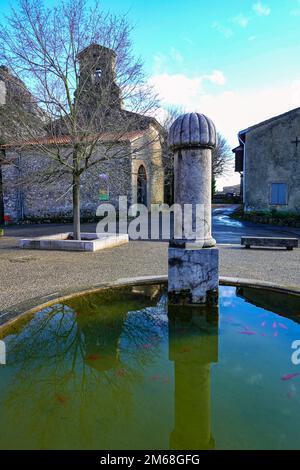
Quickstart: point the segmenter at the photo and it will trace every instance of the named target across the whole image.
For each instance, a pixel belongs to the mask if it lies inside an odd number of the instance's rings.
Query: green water
[[[65,304],[49,307],[3,331],[1,339],[5,341],[7,350],[7,365],[0,365],[0,449],[160,449],[300,449],[300,366],[292,363],[292,343],[300,338],[300,299],[251,289],[220,287],[220,308],[213,310],[176,308],[168,312],[165,292],[162,286],[136,286],[78,298]]]

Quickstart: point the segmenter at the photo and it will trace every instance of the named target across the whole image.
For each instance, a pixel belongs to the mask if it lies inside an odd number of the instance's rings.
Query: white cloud
[[[184,108],[193,104],[195,98],[198,98],[204,94],[204,86],[205,82],[209,82],[215,85],[220,86],[225,85],[226,79],[223,72],[219,70],[216,70],[209,74],[191,78],[183,74],[172,74],[164,73],[153,75],[150,79],[150,83],[155,89],[164,104],[176,105]]]
[[[154,61],[153,70],[155,74],[161,73],[167,69],[170,64],[181,64],[184,62],[184,58],[180,52],[180,51],[173,47],[171,47],[169,51],[166,53],[159,53],[154,56],[153,61]]]
[[[183,35],[182,40],[191,46],[194,46],[195,44],[193,40],[189,37],[188,36],[184,36]]]
[[[153,59],[153,69],[154,73],[158,73],[160,71],[165,68],[166,63],[166,59],[164,55],[162,54],[156,54]]]
[[[163,103],[173,105],[181,106],[185,107],[187,103],[192,103],[194,98],[200,95],[201,93],[203,77],[194,78],[190,78],[183,74],[173,74],[163,73],[161,74],[155,75],[150,78],[150,83],[155,89]]]
[[[249,90],[232,90],[228,88],[220,91],[216,89],[212,92],[206,90],[206,84],[208,80],[219,85],[224,85],[225,81],[224,74],[220,71],[215,71],[210,75],[206,75],[190,78],[183,74],[170,74],[166,73],[154,76],[149,80],[160,96],[163,105],[178,105],[189,111],[198,111],[208,115],[215,121],[220,130],[228,139],[232,145],[236,145],[238,131],[275,115],[282,113],[299,106],[300,100],[300,79],[276,86]]]
[[[262,2],[258,1],[258,2],[253,4],[252,8],[255,13],[259,16],[269,16],[271,13],[271,8],[267,5],[263,4]]]
[[[247,28],[249,24],[255,17],[255,15],[260,16],[269,16],[271,13],[271,8],[267,5],[261,2],[262,1],[258,1],[252,5],[252,10],[254,13],[249,12],[247,16],[243,13],[240,13],[232,18],[228,18],[224,25],[218,21],[216,21],[212,24],[212,28],[219,32],[221,34],[227,39],[231,38],[234,34],[234,29],[235,29],[233,25],[238,26],[242,28]],[[294,10],[291,14],[298,14],[298,10]],[[300,1],[297,0],[298,4]]]
[[[177,63],[181,63],[185,60],[184,59],[182,55],[178,50],[173,47],[170,50],[170,55],[171,59]]]
[[[217,85],[221,86],[225,84],[226,83],[226,79],[223,72],[219,70],[215,70],[209,75],[205,75],[203,78]]]
[[[242,14],[240,14],[238,15],[232,19],[233,23],[235,23],[241,27],[244,28],[248,26],[249,22],[249,18]]]
[[[290,11],[290,13],[292,16],[299,17],[300,15],[300,9],[299,4],[300,6],[300,0],[296,0],[295,2],[296,4],[294,9]]]
[[[188,111],[196,111],[208,115],[215,123],[218,129],[228,140],[232,148],[238,144],[237,135],[239,131],[250,126],[299,106],[300,100],[300,79],[275,86],[249,90],[232,90],[227,86],[227,90],[220,90],[216,89],[212,92],[206,89],[207,80],[210,76],[210,82],[215,83],[212,77],[216,78],[218,73],[214,72],[212,74],[191,78],[183,74],[177,74],[173,75],[166,73],[158,75],[152,77],[151,81],[162,100],[163,105],[179,106]],[[238,176],[232,172],[229,176],[220,180],[218,186],[238,183]],[[225,78],[221,71],[219,75]]]
[[[212,24],[212,28],[214,29],[221,34],[227,39],[228,39],[233,36],[234,33],[233,32],[231,28],[224,26],[220,23],[217,21]]]
[[[299,4],[300,6],[300,0],[295,0],[295,8],[290,11],[290,13],[292,16],[299,17],[300,15],[300,9]]]

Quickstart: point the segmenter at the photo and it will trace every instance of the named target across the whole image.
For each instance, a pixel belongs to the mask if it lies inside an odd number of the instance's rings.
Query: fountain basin
[[[1,339],[5,341],[7,352],[7,365],[1,366],[0,425],[7,431],[0,436],[1,449],[225,449],[298,449],[300,445],[298,422],[300,415],[300,366],[294,363],[297,351],[292,346],[300,337],[300,296],[243,286],[220,286],[220,308],[187,307],[168,312],[166,287],[164,283],[145,283],[135,284],[67,298],[24,316],[1,328]]]

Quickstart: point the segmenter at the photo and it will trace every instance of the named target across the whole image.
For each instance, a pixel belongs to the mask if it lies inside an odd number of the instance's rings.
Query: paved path
[[[73,292],[79,289],[85,288],[127,277],[163,275],[167,273],[167,243],[161,242],[131,242],[127,245],[94,253],[89,253],[22,250],[18,250],[18,239],[10,237],[0,238],[0,313],[20,303],[63,291],[69,289]],[[273,282],[292,287],[300,287],[300,249],[289,252],[285,250],[246,250],[237,246],[220,246],[220,274],[224,276],[257,279]]]
[[[103,283],[114,281],[121,278],[162,275],[167,274],[167,243],[163,242],[136,241],[120,247],[96,253],[85,253],[18,250],[18,237],[27,237],[58,233],[72,230],[71,225],[53,224],[49,225],[32,225],[12,226],[5,229],[5,237],[0,238],[0,312],[9,309],[14,305],[69,289],[74,292],[78,289],[87,288]],[[291,287],[300,287],[300,249],[290,252],[283,250],[245,250],[238,246],[242,235],[300,237],[300,229],[276,227],[237,221],[229,218],[229,213],[234,207],[214,208],[213,221],[213,234],[219,244],[236,244],[236,246],[220,246],[221,276],[238,277],[268,281]],[[95,231],[95,224],[82,225],[82,231]]]
[[[242,235],[257,236],[271,236],[298,237],[300,240],[300,229],[285,227],[270,226],[261,224],[255,224],[251,222],[241,222],[229,217],[230,212],[232,212],[236,206],[231,206],[227,207],[221,207],[213,209],[213,235],[219,244],[239,244]],[[55,224],[29,225],[16,225],[5,228],[5,235],[12,237],[29,237],[40,236],[72,231],[72,224]],[[82,232],[90,232],[92,233],[96,231],[96,224],[82,224]]]
[[[230,213],[234,210],[234,206],[222,207],[214,209],[213,214],[213,234],[218,243],[233,244],[239,244],[241,240],[241,237],[246,235],[251,236],[282,237],[300,238],[300,229],[289,227],[272,226],[264,224],[256,224],[252,222],[235,220],[229,217]]]

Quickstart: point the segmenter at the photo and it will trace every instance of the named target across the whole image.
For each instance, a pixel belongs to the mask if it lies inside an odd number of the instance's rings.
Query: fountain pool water
[[[249,288],[220,287],[220,310],[188,307],[182,311],[177,307],[168,312],[166,289],[164,285],[145,285],[108,290],[75,298],[44,309],[33,315],[21,318],[12,325],[2,329],[0,338],[5,341],[7,352],[7,365],[0,368],[0,449],[208,449],[300,449],[300,365],[294,365],[292,344],[300,338],[300,297]]]

